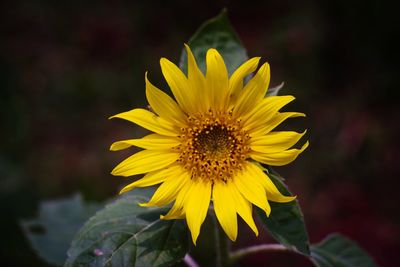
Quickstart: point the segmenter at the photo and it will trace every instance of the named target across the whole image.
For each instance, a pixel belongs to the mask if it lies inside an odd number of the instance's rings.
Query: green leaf
[[[311,254],[312,260],[316,266],[321,267],[377,267],[372,258],[363,250],[356,244],[352,241],[340,235],[336,234],[332,234],[325,239],[320,243],[316,245],[311,245]]]
[[[68,251],[68,258],[65,267],[76,266],[117,266],[121,267],[134,266],[170,266],[183,258],[188,249],[189,243],[187,228],[181,220],[161,220],[159,215],[167,213],[168,208],[148,208],[140,207],[138,203],[148,202],[149,197],[144,194],[139,194],[141,190],[135,190],[134,192],[117,200],[100,211],[85,224],[74,238],[71,247]]]
[[[297,200],[287,203],[282,203],[270,202],[272,211],[268,218],[262,210],[258,209],[258,213],[262,221],[266,226],[270,234],[280,243],[284,245],[288,248],[306,255],[310,255],[308,236],[300,206]],[[292,195],[283,182],[281,177],[275,172],[269,168],[267,173],[280,192],[286,195]]]
[[[100,205],[84,203],[80,195],[76,194],[69,198],[59,200],[45,201],[40,204],[39,215],[37,219],[26,220],[22,221],[21,224],[25,234],[33,247],[39,256],[49,263],[52,264],[61,266],[65,261],[67,257],[66,252],[70,245],[73,236],[90,216],[92,216],[100,207]]]
[[[248,59],[246,51],[232,26],[229,21],[226,10],[223,10],[219,15],[214,18],[207,20],[196,32],[189,41],[188,43],[197,61],[199,67],[205,74],[206,66],[206,53],[209,48],[213,48],[217,49],[224,59],[226,65],[230,74]],[[184,50],[181,55],[180,68],[185,72],[187,72],[187,56]]]

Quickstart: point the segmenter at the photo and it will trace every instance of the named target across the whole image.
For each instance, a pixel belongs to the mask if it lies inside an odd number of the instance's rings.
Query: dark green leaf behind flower
[[[311,246],[311,254],[312,260],[316,266],[321,267],[377,267],[372,258],[356,244],[352,241],[343,236],[336,234],[332,234],[318,244]]]
[[[182,220],[160,220],[160,214],[165,214],[168,209],[162,208],[148,208],[140,207],[138,203],[148,202],[147,191],[135,190],[135,192],[117,200],[100,211],[87,222],[81,229],[74,238],[71,247],[68,251],[68,259],[64,267],[81,266],[150,266],[154,267],[163,266],[170,266],[183,258],[188,249],[189,241],[186,227]]]
[[[268,218],[262,211],[258,209],[258,213],[262,221],[266,226],[270,234],[280,243],[291,249],[306,255],[310,254],[308,236],[300,206],[297,200],[287,203],[280,203],[270,202],[272,212]],[[268,170],[268,175],[277,187],[279,191],[285,195],[292,195],[278,174],[271,169]]]
[[[228,19],[226,10],[223,10],[219,15],[214,18],[207,20],[196,32],[191,38],[188,43],[191,48],[200,69],[205,73],[206,65],[205,59],[207,50],[210,48],[214,48],[219,51],[224,59],[228,69],[229,75],[240,66],[244,62],[248,59],[246,50]],[[181,55],[180,67],[185,73],[187,70],[187,54],[183,51]]]

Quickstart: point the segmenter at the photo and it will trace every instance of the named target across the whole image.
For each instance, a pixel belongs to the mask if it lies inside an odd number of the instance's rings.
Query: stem
[[[183,260],[188,267],[199,267],[199,266],[189,254],[186,254]]]
[[[262,245],[257,245],[248,247],[241,249],[235,251],[230,254],[230,263],[232,263],[245,256],[261,252],[270,251],[278,252],[289,251],[286,247],[280,244],[260,244]]]
[[[216,266],[219,267],[224,267],[228,266],[229,262],[229,250],[228,241],[226,236],[223,230],[219,227],[215,214],[213,214],[215,233],[216,254]]]

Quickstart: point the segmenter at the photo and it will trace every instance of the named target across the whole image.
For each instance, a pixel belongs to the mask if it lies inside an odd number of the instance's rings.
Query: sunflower
[[[173,202],[172,207],[167,214],[160,216],[164,220],[185,218],[195,245],[210,204],[221,226],[231,240],[236,240],[238,230],[237,213],[258,236],[258,231],[252,216],[252,205],[258,206],[268,217],[272,210],[268,201],[279,202],[291,202],[295,197],[282,195],[262,168],[260,163],[272,166],[280,166],[290,163],[308,147],[308,141],[300,149],[292,148],[304,134],[291,131],[271,131],[288,118],[301,117],[306,115],[296,112],[279,112],[281,108],[293,100],[294,96],[273,96],[265,97],[270,81],[270,69],[268,63],[264,63],[246,84],[243,80],[257,69],[260,57],[251,58],[240,66],[230,77],[223,59],[216,49],[208,49],[206,56],[206,75],[200,70],[189,47],[185,45],[188,61],[188,71],[187,76],[172,62],[164,58],[160,60],[161,69],[175,99],[152,85],[145,74],[146,96],[152,111],[138,108],[111,117],[130,121],[152,132],[143,138],[119,141],[112,144],[110,150],[115,151],[134,146],[144,149],[124,160],[113,170],[111,174],[126,177],[145,173],[143,178],[133,182],[122,189],[121,194],[137,187],[145,187],[160,184],[148,203],[142,203],[141,206],[164,206]]]

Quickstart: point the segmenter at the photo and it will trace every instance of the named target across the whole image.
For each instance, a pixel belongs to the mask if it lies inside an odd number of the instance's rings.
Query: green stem
[[[229,264],[229,246],[227,238],[225,233],[218,224],[215,214],[213,214],[214,223],[215,233],[216,255],[216,267],[227,267]]]
[[[286,247],[280,244],[260,244],[262,245],[257,245],[248,247],[241,249],[235,251],[230,254],[230,264],[231,264],[235,262],[241,258],[246,256],[249,255],[261,252],[269,251],[280,252],[285,251],[289,251]]]

